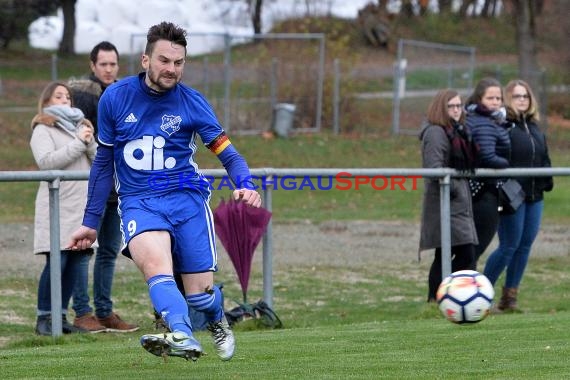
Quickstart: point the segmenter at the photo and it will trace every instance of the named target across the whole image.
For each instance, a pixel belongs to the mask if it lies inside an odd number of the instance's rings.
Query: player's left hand
[[[84,250],[90,248],[95,241],[97,236],[97,230],[84,226],[80,226],[72,235],[65,249],[70,249],[75,251],[80,250]]]
[[[248,189],[236,189],[233,193],[233,197],[235,201],[236,200],[244,202],[248,205],[257,208],[261,207],[261,196],[257,191]]]

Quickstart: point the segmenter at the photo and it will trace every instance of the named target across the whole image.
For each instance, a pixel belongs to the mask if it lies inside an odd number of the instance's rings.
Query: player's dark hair
[[[117,49],[115,45],[110,42],[106,41],[103,41],[94,46],[90,53],[90,61],[94,64],[96,64],[99,51],[113,51],[115,52],[117,56],[117,60],[119,60],[119,54]]]
[[[151,55],[153,49],[156,42],[160,40],[166,40],[178,45],[184,46],[186,52],[187,41],[186,38],[187,33],[182,27],[177,26],[172,23],[163,21],[159,24],[152,26],[149,30],[147,34],[147,42],[145,50],[145,55]]]

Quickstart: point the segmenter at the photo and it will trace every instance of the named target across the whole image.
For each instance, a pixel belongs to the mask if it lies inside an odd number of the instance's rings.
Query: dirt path
[[[417,248],[419,236],[419,227],[416,223],[406,222],[364,221],[332,221],[319,224],[312,224],[308,222],[280,224],[273,224],[273,261],[275,266],[304,265],[327,265],[349,267],[356,267],[378,262],[407,263],[417,261]],[[33,226],[28,224],[5,224],[0,227],[0,274],[8,273],[37,276],[43,264],[43,260],[31,254],[33,239]],[[534,245],[532,254],[536,256],[570,256],[570,235],[566,226],[544,224]],[[129,260],[121,256],[116,270],[131,268]],[[220,265],[229,259],[220,245]],[[262,258],[261,247],[254,257],[254,262],[261,262]],[[422,257],[429,259],[431,254],[427,251]],[[489,249],[496,246],[496,239]]]

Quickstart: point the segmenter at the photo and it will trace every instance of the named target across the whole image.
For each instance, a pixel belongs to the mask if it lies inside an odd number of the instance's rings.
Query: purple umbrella
[[[219,205],[214,212],[214,220],[216,233],[227,252],[233,264],[238,276],[241,286],[244,302],[245,303],[250,274],[253,255],[256,248],[265,231],[272,214],[267,210],[263,208],[256,208],[246,205],[242,202],[231,199],[227,202],[222,199]]]

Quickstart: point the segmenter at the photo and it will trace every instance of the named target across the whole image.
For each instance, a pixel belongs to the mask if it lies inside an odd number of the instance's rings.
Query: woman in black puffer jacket
[[[502,86],[495,78],[485,78],[479,81],[472,94],[467,101],[466,108],[467,112],[466,119],[466,125],[472,131],[473,140],[478,146],[478,161],[477,166],[483,168],[501,169],[510,167],[508,158],[510,150],[510,141],[505,121],[506,112],[502,105]],[[475,248],[476,261],[484,252],[496,233],[499,221],[498,204],[497,178],[490,177],[486,178],[475,178],[471,181],[472,187],[474,220],[477,232],[479,244]]]
[[[501,311],[516,311],[518,289],[528,261],[531,247],[539,231],[543,208],[543,192],[553,190],[553,177],[518,177],[517,180],[521,185],[526,195],[525,202],[512,214],[501,214],[498,230],[499,240],[499,246],[490,256],[487,260],[484,273],[494,285],[504,268],[507,268],[505,283],[502,296],[496,308]],[[505,89],[505,103],[507,107],[507,118],[511,126],[509,130],[511,143],[510,158],[511,167],[538,168],[551,166],[545,136],[536,124],[539,120],[538,104],[528,84],[520,79],[508,83]]]

